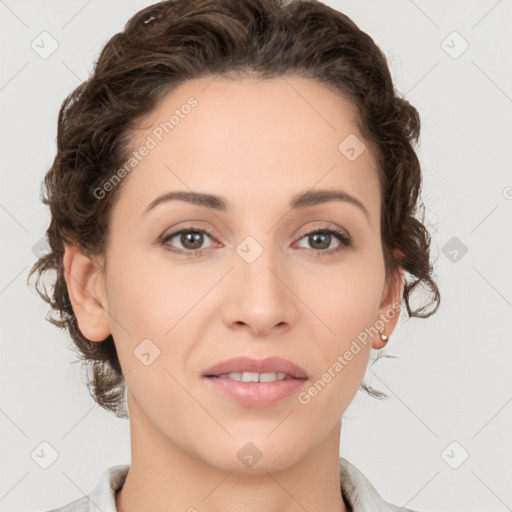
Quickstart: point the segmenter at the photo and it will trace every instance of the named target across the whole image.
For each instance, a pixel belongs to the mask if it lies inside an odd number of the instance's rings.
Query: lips
[[[276,406],[296,394],[307,385],[308,377],[304,369],[288,360],[278,357],[270,357],[263,359],[256,359],[248,356],[235,358],[221,362],[205,370],[202,374],[205,384],[225,397],[246,407],[267,407]],[[280,380],[274,380],[266,381],[269,374],[284,374],[287,378]],[[231,373],[249,377],[248,381],[243,379],[228,378]],[[254,379],[255,374],[267,374],[264,380],[250,381]]]
[[[260,373],[284,373],[290,377],[297,379],[307,379],[308,375],[303,368],[288,360],[278,357],[270,357],[263,359],[258,359],[245,356],[230,359],[219,363],[205,370],[201,375],[205,377],[217,377],[224,374],[249,372]]]

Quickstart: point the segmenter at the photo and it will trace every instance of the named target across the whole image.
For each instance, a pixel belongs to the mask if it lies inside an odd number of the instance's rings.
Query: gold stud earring
[[[385,333],[384,328],[380,329],[379,328],[380,337],[381,341],[385,344],[387,343],[389,338],[388,337]]]

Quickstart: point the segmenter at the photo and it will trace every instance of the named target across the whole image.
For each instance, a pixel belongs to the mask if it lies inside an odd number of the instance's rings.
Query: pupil
[[[313,247],[317,244],[318,238],[326,238],[326,242],[325,239],[323,245],[321,240],[319,243],[320,243],[320,247],[317,246],[317,248],[324,249],[328,248],[330,244],[330,236],[332,235],[326,234],[321,234],[317,233],[317,234],[310,235],[310,242]]]
[[[202,238],[203,234],[198,232],[190,232],[182,234],[182,242],[184,246],[187,247],[187,243],[188,244],[192,245],[191,249],[195,249],[200,247],[201,246]],[[195,242],[197,243],[194,243],[194,237],[195,238]],[[185,243],[183,243],[184,240]]]

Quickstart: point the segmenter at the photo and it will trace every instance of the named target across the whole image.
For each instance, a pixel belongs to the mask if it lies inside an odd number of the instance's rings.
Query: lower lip
[[[271,382],[243,382],[232,380],[227,378],[209,377],[204,377],[216,390],[225,395],[236,400],[244,405],[257,407],[274,405],[283,399],[299,391],[304,385],[307,379],[287,379]]]

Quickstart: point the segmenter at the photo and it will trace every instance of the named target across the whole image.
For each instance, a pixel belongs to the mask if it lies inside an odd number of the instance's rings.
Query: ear
[[[401,304],[405,281],[405,271],[402,266],[398,266],[396,271],[387,279],[383,292],[378,312],[379,319],[384,323],[384,334],[389,337],[392,333],[397,325],[401,309]],[[386,342],[381,340],[378,335],[373,338],[372,347],[376,349],[380,349],[384,347]],[[404,254],[400,251],[396,250],[394,253],[395,258]]]
[[[103,341],[110,335],[109,320],[105,291],[105,282],[102,264],[93,261],[76,245],[66,245],[63,260],[64,274],[70,300],[74,312],[81,332],[86,338],[92,341]]]

